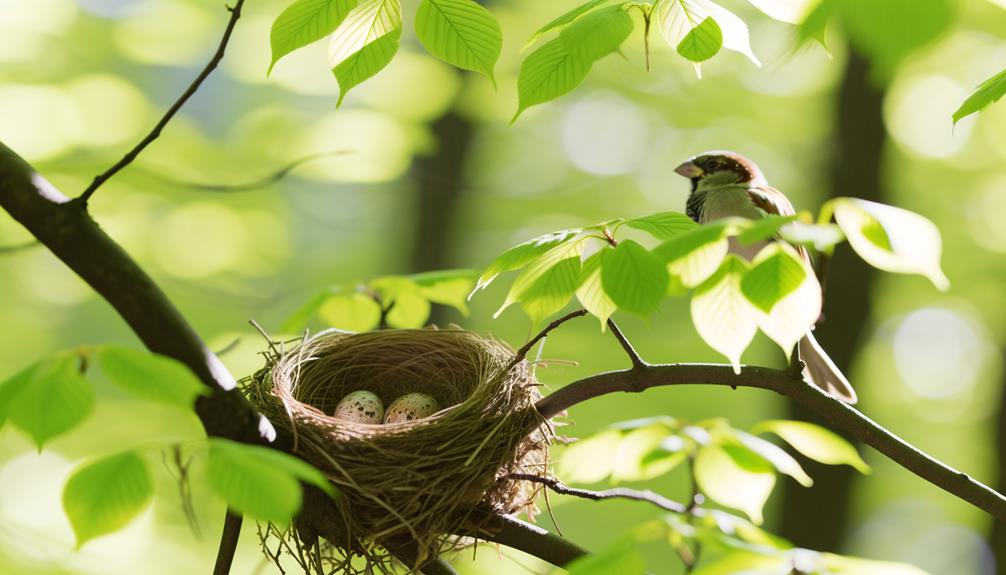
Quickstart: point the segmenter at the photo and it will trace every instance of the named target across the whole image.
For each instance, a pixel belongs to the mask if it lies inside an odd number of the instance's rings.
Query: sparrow
[[[740,154],[728,151],[710,151],[694,157],[675,168],[675,172],[691,180],[691,191],[686,203],[686,214],[696,222],[702,224],[729,217],[757,219],[772,215],[790,216],[796,213],[791,203],[785,195],[769,185],[764,175],[754,162]],[[808,332],[798,344],[799,357],[805,364],[804,375],[808,381],[841,400],[851,404],[857,403],[857,396],[847,379],[817,342],[812,333]],[[730,237],[730,251],[750,261],[767,242],[745,245]],[[811,258],[803,246],[796,246],[797,251],[809,263]]]

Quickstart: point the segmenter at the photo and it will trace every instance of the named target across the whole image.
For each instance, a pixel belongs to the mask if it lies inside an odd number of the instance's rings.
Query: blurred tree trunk
[[[850,50],[838,96],[831,164],[831,196],[854,196],[883,202],[881,165],[882,153],[887,136],[882,118],[883,90],[870,81],[868,62],[856,52]],[[816,483],[808,489],[787,481],[784,488],[781,534],[800,546],[818,550],[837,551],[841,547],[847,527],[855,471],[847,466],[825,466],[803,458],[802,462]],[[846,246],[836,251],[827,274],[824,322],[814,334],[837,365],[847,374],[864,338],[870,314],[870,297],[874,281],[873,269],[856,258]],[[825,424],[818,417],[792,401],[788,412],[791,418]],[[853,379],[852,384],[861,391],[863,385]]]
[[[997,422],[996,448],[997,460],[996,472],[999,474],[994,487],[1001,493],[1006,493],[1006,371],[1001,384],[1002,393],[998,412],[996,416]],[[993,519],[990,530],[989,541],[995,560],[996,567],[995,574],[1000,575],[1006,575],[1006,524]],[[1004,364],[1006,364],[1006,348],[1003,352]]]

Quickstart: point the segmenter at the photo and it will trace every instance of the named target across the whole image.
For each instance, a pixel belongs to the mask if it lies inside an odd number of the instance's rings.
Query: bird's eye
[[[720,161],[716,159],[711,159],[708,164],[711,171],[715,171],[721,167],[721,163]]]

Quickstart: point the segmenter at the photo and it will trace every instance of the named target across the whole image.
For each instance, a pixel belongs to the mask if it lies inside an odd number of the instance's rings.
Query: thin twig
[[[689,525],[693,525],[693,521],[696,511],[704,501],[704,496],[698,483],[695,471],[695,454],[693,453],[688,455],[688,470],[691,482],[691,491],[686,511],[687,511],[686,520]],[[685,573],[687,574],[693,571],[699,560],[702,551],[701,542],[696,538],[694,542],[694,548],[689,550],[687,561],[685,554],[678,552],[685,564]]]
[[[296,168],[306,163],[322,158],[349,154],[353,150],[338,150],[336,151],[319,153],[297,159],[270,174],[252,181],[236,184],[214,184],[194,182],[178,179],[171,176],[156,173],[152,174],[155,178],[173,186],[188,188],[200,191],[215,193],[234,193],[252,191],[264,188],[280,181],[291,173]]]
[[[114,165],[96,177],[76,200],[81,203],[86,205],[96,190],[106,181],[134,161],[139,154],[149,145],[158,138],[164,128],[213,71],[222,59],[234,28],[240,16],[244,0],[237,0],[233,7],[227,7],[231,14],[220,43],[215,53],[200,73],[180,97],[168,110],[147,136],[146,136]]]
[[[508,365],[506,371],[508,371],[522,361],[537,342],[544,338],[552,331],[560,326],[564,323],[572,319],[586,315],[588,312],[584,309],[580,309],[569,313],[553,321],[516,352],[514,357]]]
[[[645,367],[646,363],[641,357],[616,324],[611,318],[608,318],[607,323],[612,333],[629,357],[634,368]]]
[[[228,508],[226,514],[217,556],[213,572],[213,575],[228,575],[230,571],[239,538],[243,520],[242,515]]]
[[[520,474],[508,474],[506,478],[511,479],[529,481],[543,484],[551,490],[562,495],[568,495],[595,501],[615,498],[635,500],[649,503],[671,513],[687,513],[688,509],[685,505],[674,501],[648,490],[637,490],[626,488],[613,488],[600,491],[596,491],[570,487],[562,482],[558,478],[519,473]]]

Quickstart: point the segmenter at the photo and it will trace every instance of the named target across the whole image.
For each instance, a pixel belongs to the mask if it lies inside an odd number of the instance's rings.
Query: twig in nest
[[[569,495],[592,500],[600,500],[618,498],[647,502],[667,511],[675,513],[686,513],[689,509],[684,505],[647,490],[642,491],[625,488],[615,488],[599,491],[595,491],[570,487],[566,485],[557,478],[540,476],[531,474],[507,474],[506,479],[522,480],[540,483],[557,493],[565,495]]]

